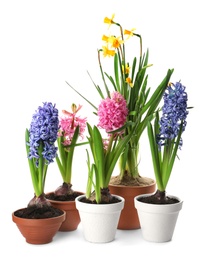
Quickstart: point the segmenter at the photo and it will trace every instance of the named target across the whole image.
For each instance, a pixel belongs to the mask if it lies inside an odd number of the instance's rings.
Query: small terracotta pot
[[[15,216],[15,212],[19,211],[17,209],[16,211],[12,213],[12,219],[13,221],[17,226],[22,235],[25,237],[27,243],[34,244],[45,244],[50,243],[53,239],[53,238],[59,229],[62,223],[65,219],[65,214],[66,216],[65,210],[63,214],[57,217],[42,219],[30,219],[22,218]]]
[[[118,225],[118,229],[125,230],[139,229],[140,227],[140,223],[137,211],[134,205],[134,197],[139,196],[137,195],[152,193],[154,192],[156,188],[156,184],[154,180],[154,183],[151,184],[146,186],[133,186],[115,185],[109,184],[109,189],[111,194],[115,194],[120,196],[124,198],[125,200],[124,208],[121,213]]]
[[[52,205],[54,207],[62,210],[66,212],[66,216],[65,220],[62,224],[59,229],[59,231],[73,231],[77,229],[80,222],[80,216],[78,211],[76,208],[75,201],[59,201],[47,199]],[[83,195],[84,193],[77,191],[76,191],[78,194]],[[49,194],[48,192],[47,194]]]

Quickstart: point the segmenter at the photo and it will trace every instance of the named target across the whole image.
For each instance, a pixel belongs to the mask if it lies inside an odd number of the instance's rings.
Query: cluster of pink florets
[[[99,127],[106,130],[106,132],[109,132],[117,129],[121,127],[125,124],[128,113],[128,110],[126,101],[122,95],[118,92],[113,92],[110,99],[108,96],[107,98],[102,100],[98,108],[98,114],[99,120],[98,127]]]
[[[79,135],[81,138],[82,140],[84,137],[83,133],[84,134],[86,127],[86,123],[87,119],[86,118],[82,118],[78,116],[76,116],[76,113],[78,110],[74,113],[71,113],[63,110],[63,115],[60,119],[59,125],[60,127],[60,129],[58,133],[58,136],[64,136],[65,140],[63,144],[66,146],[70,145],[75,131],[77,126],[79,125]]]

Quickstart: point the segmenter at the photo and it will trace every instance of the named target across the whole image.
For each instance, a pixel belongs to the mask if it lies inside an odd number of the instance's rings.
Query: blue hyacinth
[[[38,166],[40,154],[39,153],[39,149],[42,145],[43,148],[42,155],[45,160],[46,165],[47,164],[51,163],[56,156],[57,148],[54,144],[57,139],[58,128],[59,124],[58,113],[58,109],[56,109],[55,105],[51,105],[53,104],[49,102],[45,102],[44,101],[43,106],[39,106],[32,118],[32,119],[29,131],[29,144],[28,144],[30,148],[28,158],[30,159],[35,158],[36,160],[36,166]]]
[[[159,146],[159,149],[161,149],[161,146],[168,144],[168,140],[173,140],[177,137],[180,130],[181,125],[182,123],[182,132],[184,131],[187,123],[186,120],[188,114],[187,107],[187,94],[185,91],[185,86],[184,86],[179,82],[174,83],[176,84],[171,83],[166,90],[163,97],[164,101],[164,104],[162,110],[162,116],[160,119],[159,123],[160,127],[160,131],[159,134],[157,138],[157,142]],[[182,139],[181,139],[179,144],[179,148],[181,148],[182,144]]]

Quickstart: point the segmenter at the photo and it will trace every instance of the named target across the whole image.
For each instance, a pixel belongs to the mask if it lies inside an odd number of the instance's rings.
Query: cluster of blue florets
[[[171,83],[167,88],[165,92],[163,97],[164,101],[164,104],[162,108],[162,117],[161,117],[159,122],[160,126],[160,131],[157,140],[160,149],[163,145],[167,144],[167,139],[173,140],[178,136],[180,129],[182,123],[182,132],[185,131],[186,123],[187,125],[186,119],[188,114],[187,107],[187,101],[188,99],[187,94],[185,90],[185,86],[184,86],[179,82],[174,83],[176,84]],[[182,137],[179,144],[179,149],[182,145]]]
[[[36,166],[38,166],[39,152],[39,147],[41,143],[43,147],[42,155],[45,160],[46,160],[46,165],[54,161],[52,160],[56,157],[57,149],[54,144],[57,139],[57,135],[59,127],[58,110],[53,104],[49,102],[45,102],[42,107],[40,105],[33,115],[29,131],[29,142],[30,150],[28,158],[30,159],[35,158],[36,158]]]

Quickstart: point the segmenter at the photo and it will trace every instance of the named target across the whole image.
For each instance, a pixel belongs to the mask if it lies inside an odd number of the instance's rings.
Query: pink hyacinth
[[[71,144],[72,139],[76,128],[79,124],[79,136],[83,139],[86,126],[86,118],[81,118],[75,115],[80,110],[82,106],[80,104],[78,108],[73,104],[72,107],[72,113],[65,110],[62,111],[64,115],[64,116],[60,118],[60,122],[59,123],[60,129],[58,133],[58,136],[62,136],[62,134],[65,138],[65,140],[63,144],[66,146]]]
[[[122,95],[118,92],[113,92],[110,99],[108,96],[107,98],[102,100],[98,108],[98,114],[99,120],[98,127],[100,127],[106,130],[106,132],[112,131],[117,129],[121,127],[125,124],[128,113],[127,105],[126,101]]]

